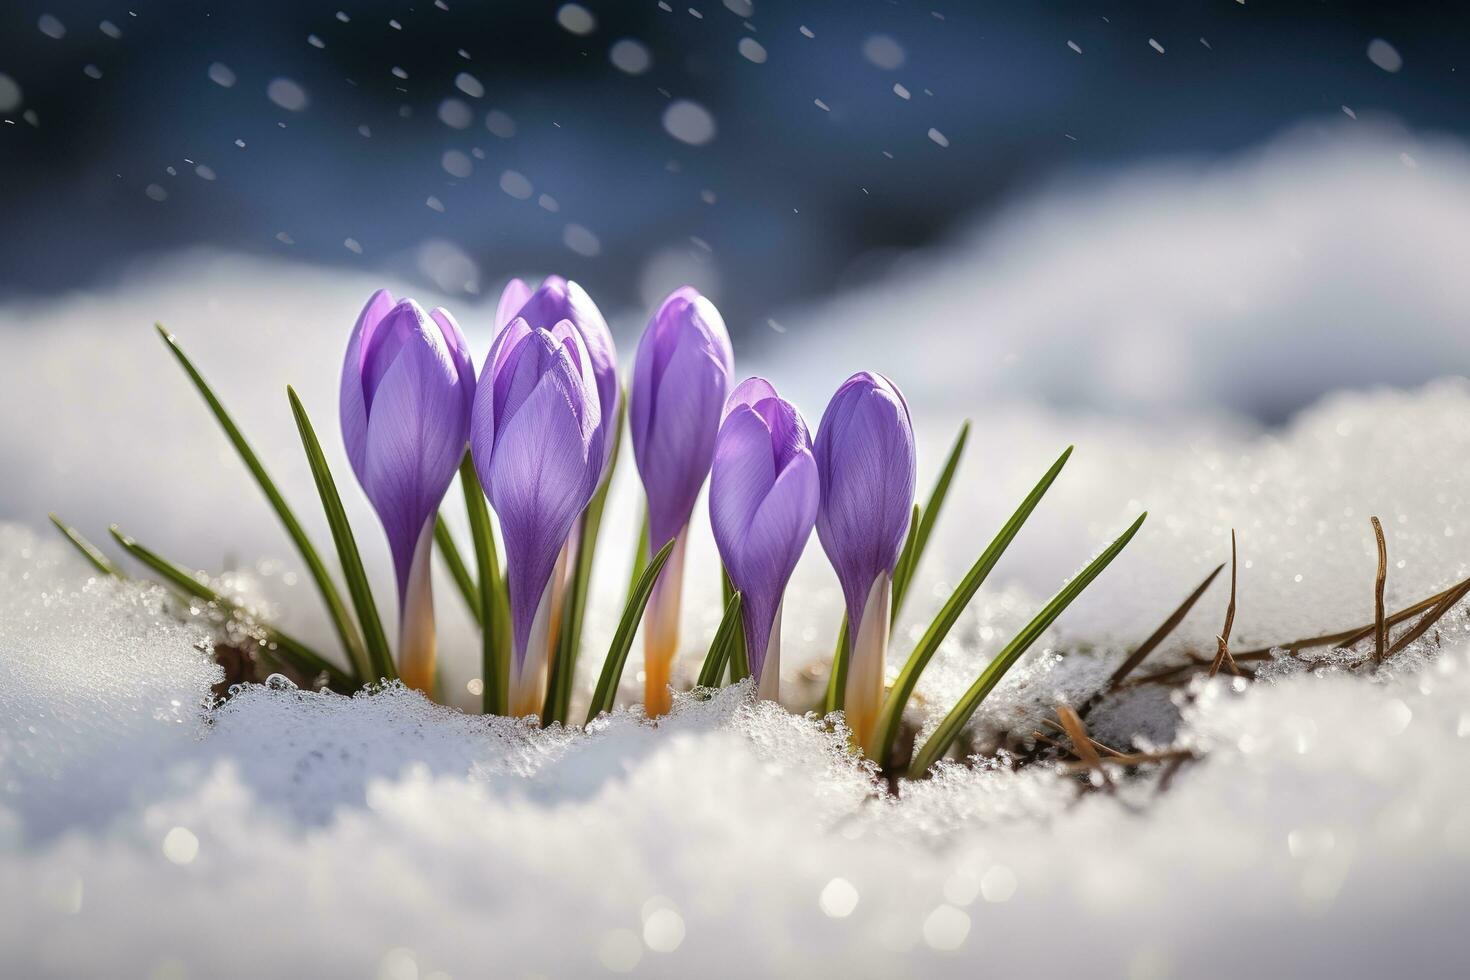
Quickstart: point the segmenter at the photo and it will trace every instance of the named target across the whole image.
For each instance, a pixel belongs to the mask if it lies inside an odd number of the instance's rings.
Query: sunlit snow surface
[[[816,722],[728,691],[712,703],[686,703],[655,731],[624,713],[587,734],[539,733],[433,706],[403,690],[353,699],[258,687],[207,713],[213,670],[193,631],[160,614],[156,593],[94,580],[62,544],[12,526],[0,533],[0,848],[0,940],[16,976],[576,976],[630,970],[640,975],[1032,976],[1038,968],[1113,976],[1447,975],[1468,964],[1455,930],[1470,889],[1470,669],[1458,616],[1445,627],[1446,652],[1419,651],[1391,678],[1295,674],[1234,693],[1225,680],[1191,689],[1177,733],[1167,701],[1131,705],[1112,727],[1158,730],[1207,756],[1158,795],[1153,779],[1097,795],[1044,768],[1014,774],[951,768],[892,803]],[[1446,383],[1415,394],[1338,397],[1273,438],[1214,434],[1208,446],[1112,434],[1079,421],[995,420],[976,448],[977,460],[1013,439],[1054,443],[1069,432],[1119,469],[1111,480],[1085,467],[1016,548],[1066,554],[1073,568],[1117,526],[1131,496],[1147,501],[1156,515],[1138,546],[1066,620],[1065,638],[1092,640],[1099,652],[1062,659],[1039,649],[981,711],[980,725],[1015,729],[1060,697],[1078,701],[1217,559],[1228,523],[1243,533],[1240,633],[1258,639],[1361,623],[1371,607],[1370,509],[1390,528],[1391,605],[1418,597],[1465,573],[1454,535],[1470,515],[1461,496],[1470,390]],[[947,705],[1038,599],[1022,563],[981,596],[921,687],[929,704]],[[981,480],[974,464],[956,490],[992,527],[1021,476]],[[1199,650],[1219,624],[1225,595],[1217,586],[1181,631]],[[836,599],[819,594],[792,631],[832,619]]]

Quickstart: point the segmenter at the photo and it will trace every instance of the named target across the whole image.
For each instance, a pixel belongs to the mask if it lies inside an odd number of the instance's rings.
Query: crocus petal
[[[510,323],[530,298],[532,291],[528,284],[519,278],[512,278],[503,289],[498,305],[494,327],[498,330]]]
[[[722,419],[728,417],[734,409],[740,406],[753,406],[762,400],[778,398],[775,388],[767,380],[757,377],[751,377],[737,385],[727,400]]]
[[[893,574],[911,517],[915,488],[915,455],[913,434],[907,406],[898,390],[882,376],[865,373],[853,376],[838,390],[824,413],[813,450],[821,481],[821,503],[816,530],[842,585],[850,623],[859,623],[868,592],[876,578]]]
[[[710,468],[723,404],[729,384],[728,367],[697,332],[689,331],[680,335],[651,398],[639,391],[639,400],[654,400],[657,412],[641,438],[634,439],[635,456],[648,499],[651,549],[656,550],[688,522],[691,511]]]
[[[435,308],[428,315],[440,329],[461,381],[461,391],[465,398],[465,409],[467,413],[472,402],[476,379],[473,360],[462,330],[449,312],[442,308]]]
[[[501,521],[505,542],[516,656],[524,659],[535,614],[561,550],[576,519],[590,499],[600,475],[602,425],[588,358],[577,331],[521,330],[519,318],[504,331],[489,355],[474,404],[471,442],[475,466]]]
[[[365,464],[368,414],[363,392],[363,382],[361,370],[363,337],[365,333],[388,313],[396,304],[390,292],[381,288],[370,297],[359,316],[350,337],[342,371],[339,394],[339,419],[348,456],[356,477],[362,482]]]
[[[601,416],[610,425],[616,416],[621,393],[617,372],[616,348],[604,318],[589,294],[577,284],[556,276],[548,276],[537,290],[526,299],[514,313],[534,329],[550,329],[564,320],[569,322],[579,334],[590,361]],[[604,473],[610,463],[613,440],[607,437],[603,442],[602,468]],[[502,308],[512,302],[511,287],[502,296]]]
[[[743,405],[727,417],[718,434],[711,478],[710,513],[712,528],[717,542],[730,542],[732,546],[725,564],[732,570],[744,552],[732,545],[743,540],[762,500],[776,480],[775,464],[769,446],[769,431],[760,416]]]
[[[711,479],[710,514],[716,543],[730,577],[744,597],[743,614],[751,672],[759,677],[782,595],[813,527],[820,498],[819,480],[805,425],[793,407],[779,398],[767,382],[746,382],[737,388],[716,440]]]
[[[460,376],[437,329],[430,325],[420,334],[421,340],[406,344],[380,380],[369,414],[362,485],[385,527],[393,555],[401,595],[405,592],[413,551],[421,529],[436,510],[457,469],[468,437],[468,421]]]
[[[819,501],[819,486],[815,465],[809,455],[796,458],[777,478],[770,492],[760,506],[750,526],[742,560],[744,581],[757,584],[761,594],[758,606],[764,615],[749,629],[752,672],[758,677],[771,628],[771,620],[809,537],[815,520]]]

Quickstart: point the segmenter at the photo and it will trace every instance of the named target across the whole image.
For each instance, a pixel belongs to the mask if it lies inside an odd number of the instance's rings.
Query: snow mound
[[[1099,738],[1199,752],[1162,793],[1155,777],[1096,793],[1054,768],[945,767],[894,800],[816,717],[749,702],[742,687],[703,701],[687,695],[656,729],[624,710],[581,733],[460,714],[396,686],[351,698],[267,684],[209,708],[216,673],[199,626],[178,623],[152,588],[98,581],[59,543],[11,526],[0,532],[0,938],[15,976],[355,977],[800,975],[917,976],[1030,975],[1043,951],[1049,969],[1125,977],[1277,975],[1458,975],[1470,966],[1453,930],[1469,893],[1470,653],[1458,612],[1396,669],[1369,679],[1334,662],[1271,666],[1257,685],[1201,680],[1172,693],[1146,688],[1093,714]],[[1464,527],[1459,419],[1470,409],[1464,386],[1448,383],[1420,391],[1332,398],[1277,435],[1220,434],[1209,445],[1038,413],[979,428],[979,450],[1076,429],[1096,451],[1058,488],[942,650],[924,683],[920,721],[947,706],[1046,591],[1119,528],[1133,480],[1154,511],[1151,527],[976,715],[977,735],[1025,728],[1063,699],[1078,704],[1216,561],[1231,523],[1243,530],[1239,635],[1280,639],[1366,620],[1374,558],[1365,514],[1377,510],[1390,532],[1390,606],[1422,597],[1464,572],[1445,527]],[[959,525],[936,554],[911,620],[919,622],[989,529]],[[1211,646],[1225,597],[1218,582],[1158,661]],[[987,522],[1010,505],[1026,475],[997,474],[982,494],[970,470],[956,495],[970,494]],[[816,652],[837,604],[815,591],[806,623],[790,629]]]

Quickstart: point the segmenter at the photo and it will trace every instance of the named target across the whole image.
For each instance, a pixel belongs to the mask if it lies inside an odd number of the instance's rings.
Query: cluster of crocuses
[[[352,467],[383,523],[396,567],[400,611],[399,673],[406,685],[431,691],[436,655],[429,567],[437,512],[467,450],[501,527],[511,625],[511,652],[502,681],[512,716],[541,714],[586,508],[608,476],[616,448],[621,392],[614,342],[597,305],[579,285],[553,276],[534,291],[517,279],[507,285],[498,307],[496,335],[477,376],[463,334],[449,313],[378,292],[368,301],[352,333],[342,374],[340,403],[342,429]],[[759,697],[778,699],[782,594],[814,526],[842,585],[850,624],[846,697],[849,724],[860,743],[871,737],[883,692],[892,580],[910,521],[915,491],[915,441],[906,403],[894,384],[880,376],[862,372],[843,383],[824,413],[814,441],[800,412],[761,377],[734,384],[732,347],[720,314],[709,300],[687,286],[672,293],[653,315],[638,346],[628,394],[629,432],[646,495],[649,556],[672,544],[644,613],[646,711],[653,716],[669,710],[671,666],[678,651],[684,551],[697,498],[708,477],[710,522],[726,573],[740,595],[745,650]]]
[[[226,642],[307,682],[347,694],[387,678],[438,695],[430,562],[437,544],[481,629],[484,711],[566,723],[593,555],[625,417],[646,495],[644,545],[586,717],[610,711],[639,620],[644,625],[647,715],[669,711],[687,538],[700,490],[709,479],[709,517],[727,581],[726,611],[698,675],[700,689],[753,677],[758,697],[779,698],[782,603],[786,585],[814,527],[841,584],[846,610],[823,704],[825,711],[843,710],[857,747],[891,773],[897,771],[903,714],[923,670],[1068,461],[1070,446],[1050,467],[954,588],[888,685],[885,661],[890,630],[926,548],[966,443],[964,425],[924,506],[915,506],[915,445],[907,403],[890,380],[863,372],[841,384],[822,416],[814,441],[801,414],[763,378],[734,383],[731,343],[716,307],[690,287],[674,291],[657,309],[639,343],[625,408],[612,336],[593,301],[577,284],[550,277],[536,291],[514,280],[500,298],[494,339],[479,372],[451,315],[379,292],[368,301],[350,337],[340,387],[341,424],[351,465],[386,529],[397,577],[401,633],[395,663],[336,484],[306,410],[290,388],[290,404],[348,588],[354,618],[321,554],[227,410],[171,334],[158,331],[223,429],[302,557],[336,631],[347,666],[328,658],[214,588],[208,577],[170,561],[113,527],[116,542],[168,587],[217,620]],[[906,764],[910,776],[920,775],[948,752],[998,681],[1132,539],[1145,514],[1068,582],[991,660]],[[480,574],[472,575],[438,509],[458,470]],[[99,571],[121,578],[123,572],[75,529],[51,515],[60,530]],[[498,516],[506,566],[502,573],[487,499]]]

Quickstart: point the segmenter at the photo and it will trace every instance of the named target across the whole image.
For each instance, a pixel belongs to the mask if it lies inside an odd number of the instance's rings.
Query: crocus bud
[[[498,334],[487,356],[473,406],[470,439],[475,468],[500,521],[505,546],[513,644],[509,683],[511,715],[539,714],[544,704],[553,615],[552,589],[554,568],[572,527],[598,487],[604,455],[604,433],[592,360],[579,332],[569,320],[536,330],[518,316]]]
[[[813,529],[821,493],[808,428],[798,411],[761,378],[751,378],[740,384],[730,396],[716,441],[711,474],[710,513],[715,540],[727,573],[743,597],[742,612],[748,660],[760,697],[775,700],[779,693],[781,603],[784,589]]]
[[[372,295],[360,315],[349,342],[342,373],[339,402],[342,431],[352,468],[385,528],[396,571],[400,613],[399,673],[406,685],[428,692],[432,686],[435,666],[435,639],[430,576],[430,557],[434,516],[465,452],[476,382],[472,361],[459,327],[445,310],[436,309],[427,314],[411,298],[396,302],[385,289]]]
[[[630,432],[636,461],[646,493],[650,557],[672,539],[678,540],[649,599],[644,625],[645,651],[645,709],[651,717],[666,712],[670,706],[669,680],[672,661],[677,651],[684,552],[690,518],[697,496],[709,472],[722,411],[730,389],[734,357],[722,317],[711,302],[687,285],[670,294],[650,321],[638,346],[629,401]]]
[[[816,524],[817,534],[838,576],[844,595],[848,619],[848,670],[845,694],[846,721],[860,745],[868,750],[881,703],[889,627],[892,579],[912,514],[916,475],[915,445],[909,412],[902,394],[887,378],[862,371],[841,384],[824,412],[815,441],[814,455],[820,480],[821,501]]]
[[[606,425],[612,426],[616,418],[621,392],[617,371],[616,348],[605,319],[588,293],[576,283],[557,276],[548,276],[534,292],[522,280],[512,279],[504,289],[498,306],[496,329],[502,329],[518,316],[533,329],[551,329],[563,321],[570,323],[580,336],[590,361],[601,418]],[[601,474],[606,475],[615,442],[610,436],[605,439]]]

